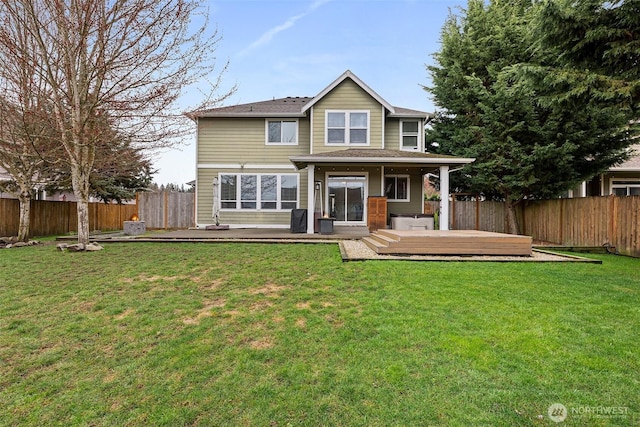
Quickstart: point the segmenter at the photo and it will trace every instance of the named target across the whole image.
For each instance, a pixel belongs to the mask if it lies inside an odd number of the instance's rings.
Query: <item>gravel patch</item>
[[[342,255],[343,261],[387,260],[428,261],[435,261],[444,262],[448,261],[463,262],[580,262],[597,263],[601,264],[601,261],[570,255],[558,254],[538,249],[533,249],[532,256],[528,257],[524,256],[502,256],[496,255],[486,256],[475,256],[477,255],[463,256],[427,255],[396,255],[378,254],[368,247],[366,244],[359,240],[344,240],[340,242],[340,250]]]

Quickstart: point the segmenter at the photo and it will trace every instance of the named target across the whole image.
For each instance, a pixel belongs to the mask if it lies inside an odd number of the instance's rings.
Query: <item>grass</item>
[[[51,245],[7,250],[0,252],[0,425],[253,425],[276,426],[358,425],[375,426],[402,425],[553,425],[546,412],[552,403],[563,403],[570,412],[564,425],[628,425],[640,422],[640,339],[640,260],[607,255],[597,256],[604,264],[417,263],[378,261],[342,264],[337,245],[243,244],[110,244],[99,253],[59,253]],[[600,407],[622,407],[626,413],[610,416],[594,413]]]

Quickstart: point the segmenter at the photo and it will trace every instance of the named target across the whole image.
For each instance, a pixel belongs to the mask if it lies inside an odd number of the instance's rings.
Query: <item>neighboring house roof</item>
[[[629,147],[633,152],[632,157],[620,164],[610,168],[609,171],[620,172],[640,172],[640,144],[636,145],[633,145]]]
[[[417,152],[411,152],[398,150],[378,149],[356,149],[352,148],[350,149],[307,155],[289,157],[290,161],[299,169],[305,168],[308,164],[325,163],[370,163],[428,165],[464,165],[472,162],[476,159],[468,158],[463,158],[445,155]]]
[[[386,101],[349,70],[348,70],[314,97],[289,97],[263,101],[216,108],[188,113],[189,118],[204,118],[208,117],[215,118],[254,117],[305,117],[308,110],[332,90],[345,80],[349,78],[389,111],[389,117],[426,118],[432,117],[431,113],[393,106]]]

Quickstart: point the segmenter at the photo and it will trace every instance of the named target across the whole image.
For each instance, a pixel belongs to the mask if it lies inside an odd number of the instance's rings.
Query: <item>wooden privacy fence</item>
[[[141,221],[145,221],[146,228],[151,229],[182,229],[195,226],[195,193],[173,192],[146,192],[137,194],[138,214]]]
[[[71,232],[77,232],[77,204],[73,202],[51,201],[40,201],[36,200],[31,202],[30,236],[42,236],[67,234]],[[123,221],[130,219],[137,211],[137,205],[124,205],[97,203],[89,203],[89,222],[91,230],[122,230]],[[0,199],[0,236],[12,236],[17,235],[19,224],[19,201],[15,199]]]
[[[137,214],[140,220],[144,221],[147,229],[189,228],[195,225],[195,193],[161,192],[146,192],[137,194],[137,204],[119,204],[89,203],[89,222],[91,230],[122,230],[124,221],[131,219],[133,215]],[[50,201],[31,201],[31,212],[30,235],[35,236],[60,235],[72,232],[77,232],[77,206],[75,202]],[[0,199],[0,236],[10,236],[17,235],[19,224],[19,201],[15,199]]]
[[[640,196],[608,196],[600,197],[527,201],[518,207],[517,212],[521,233],[532,237],[536,240],[571,246],[601,246],[608,245],[615,246],[619,253],[640,258]],[[481,201],[451,201],[450,206],[450,229],[471,229],[496,232],[507,232],[506,217],[506,208],[503,202]],[[439,208],[439,202],[425,202],[425,212],[432,211]]]
[[[507,232],[505,220],[505,208],[504,203],[500,202],[486,201],[456,201],[449,201],[449,228],[453,230],[479,230],[497,232]],[[425,201],[425,213],[432,213],[440,209],[440,201]]]
[[[534,239],[572,246],[599,246],[608,245],[615,246],[618,252],[640,258],[640,196],[608,196],[568,199],[560,199],[540,201],[527,201],[522,208],[521,218],[523,234],[531,235]]]

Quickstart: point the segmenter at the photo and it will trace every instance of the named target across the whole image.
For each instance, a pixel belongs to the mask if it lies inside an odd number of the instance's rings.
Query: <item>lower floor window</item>
[[[405,175],[385,175],[385,195],[389,201],[409,201],[409,177]]]
[[[287,210],[297,208],[298,204],[298,175],[294,174],[220,174],[220,201],[222,209],[256,210],[260,209],[271,210]]]
[[[640,195],[640,181],[612,181],[612,194],[620,196],[636,195]]]

